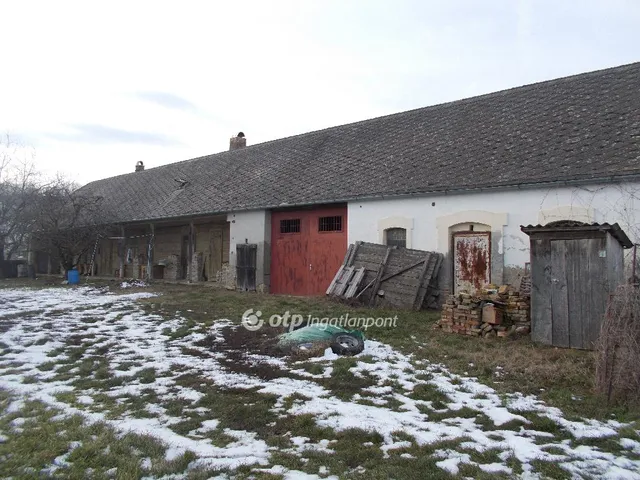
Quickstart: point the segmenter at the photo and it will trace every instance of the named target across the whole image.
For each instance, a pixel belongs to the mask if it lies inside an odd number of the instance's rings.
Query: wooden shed
[[[608,300],[618,285],[624,282],[624,262],[623,249],[632,247],[632,242],[617,224],[588,224],[572,221],[558,221],[543,225],[520,227],[530,238],[531,266],[531,306],[532,340],[553,346],[586,349],[592,349],[599,335]]]

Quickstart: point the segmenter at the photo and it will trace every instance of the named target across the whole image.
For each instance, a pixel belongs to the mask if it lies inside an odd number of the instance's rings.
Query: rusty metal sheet
[[[472,293],[490,283],[490,273],[491,269],[490,262],[490,232],[465,232],[463,233],[455,233],[453,237],[454,265],[454,291],[457,293],[463,290]]]

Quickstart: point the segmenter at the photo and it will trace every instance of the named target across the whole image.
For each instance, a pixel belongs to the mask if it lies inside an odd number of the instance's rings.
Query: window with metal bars
[[[402,228],[392,228],[385,230],[385,244],[390,246],[394,246],[406,248],[406,229]]]
[[[342,216],[329,216],[325,217],[319,217],[319,232],[337,232],[342,231]]]
[[[300,233],[300,219],[289,219],[285,220],[280,220],[280,233],[284,234],[287,233]]]

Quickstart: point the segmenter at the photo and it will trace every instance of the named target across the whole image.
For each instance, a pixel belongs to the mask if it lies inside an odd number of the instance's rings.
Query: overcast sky
[[[548,79],[640,61],[640,0],[567,0],[315,1],[291,0],[172,2],[89,2],[0,0],[0,130],[35,149],[37,162],[44,170],[65,172],[81,183],[133,171],[136,161],[143,160],[147,168],[226,150],[231,136],[242,130],[251,144],[377,116],[463,98]]]

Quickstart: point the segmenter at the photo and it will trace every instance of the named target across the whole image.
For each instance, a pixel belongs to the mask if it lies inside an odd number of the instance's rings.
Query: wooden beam
[[[356,293],[357,289],[365,275],[365,268],[361,267],[355,271],[353,278],[350,283],[349,286],[344,294],[344,298],[349,299],[353,297]]]
[[[352,249],[348,252],[348,256],[346,266],[353,266],[358,250],[363,242],[361,241],[356,241]]]
[[[126,250],[126,243],[125,230],[124,226],[121,226],[120,231],[120,237],[119,242],[120,246],[119,253],[119,278],[122,279],[124,278],[124,274]]]
[[[419,276],[418,288],[416,290],[413,305],[413,310],[420,310],[425,297],[427,288],[429,283],[431,279],[431,275],[427,275],[429,266],[432,262],[431,261],[431,255],[432,254],[428,253],[424,260],[424,264]],[[431,266],[435,267],[435,263]],[[427,285],[423,284],[427,283]]]
[[[153,275],[152,271],[153,265],[153,254],[154,250],[155,232],[155,227],[153,223],[150,224],[150,230],[151,234],[148,245],[147,262],[147,281],[153,280]]]
[[[369,302],[369,306],[374,306],[375,304],[377,294],[384,274],[384,270],[388,261],[391,250],[397,248],[394,246],[388,246],[383,259],[380,265],[373,288]]]
[[[326,295],[331,295],[335,286],[342,275],[342,273],[345,267],[343,263],[340,267],[326,291]],[[346,263],[346,258],[345,261]]]
[[[189,228],[189,234],[188,257],[187,274],[189,282],[192,282],[194,277],[193,266],[193,258],[195,253],[196,245],[196,233],[194,223],[190,221]],[[197,273],[196,271],[196,282],[197,280]]]

